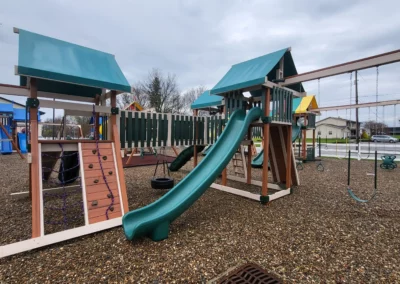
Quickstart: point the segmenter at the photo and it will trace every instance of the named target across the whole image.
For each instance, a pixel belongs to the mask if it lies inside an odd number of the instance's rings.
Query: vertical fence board
[[[127,132],[127,136],[126,138],[127,142],[127,146],[128,148],[132,148],[132,133],[133,129],[132,124],[133,123],[132,116],[132,112],[130,111],[128,111],[126,127]]]
[[[175,133],[175,115],[172,114],[171,117],[171,133],[169,134],[171,138],[171,146],[175,146],[175,140],[176,142]]]
[[[157,114],[155,113],[153,113],[152,126],[152,146],[155,147],[157,142]]]
[[[133,133],[134,147],[138,147],[138,139],[140,134],[139,123],[139,117],[138,112],[135,112],[134,115],[134,129]]]
[[[120,138],[121,148],[125,148],[125,111],[123,111],[121,112],[120,121]]]

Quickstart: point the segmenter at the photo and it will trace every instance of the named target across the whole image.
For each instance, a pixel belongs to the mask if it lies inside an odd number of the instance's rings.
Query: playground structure
[[[21,77],[21,86],[0,85],[0,92],[28,97],[29,123],[27,134],[30,177],[30,194],[32,201],[32,239],[0,247],[0,257],[6,256],[114,227],[123,224],[126,237],[130,239],[140,236],[148,236],[157,241],[168,237],[170,224],[187,209],[210,187],[258,201],[264,204],[290,194],[299,182],[293,148],[293,98],[306,96],[301,82],[347,72],[349,66],[330,72],[334,67],[326,68],[310,75],[298,75],[289,48],[234,65],[210,92],[209,96],[223,98],[221,119],[214,117],[199,117],[196,110],[194,116],[189,116],[131,111],[119,111],[116,107],[117,92],[130,92],[130,86],[112,55],[22,30],[14,29],[19,35],[19,61],[15,73]],[[159,200],[141,209],[129,212],[125,181],[123,171],[120,143],[125,149],[125,143],[130,147],[163,147],[193,144],[195,169]],[[38,140],[38,106],[67,110],[70,115],[94,116],[95,128],[94,140]],[[47,193],[56,193],[64,202],[71,191],[82,196],[84,225],[54,233],[46,234],[45,226],[52,223],[44,220],[45,198]],[[262,171],[262,181],[253,180],[251,172],[252,150],[252,128],[261,128],[263,133],[263,168],[267,170],[269,161],[273,183],[268,183],[268,170]],[[228,176],[226,168],[241,146],[247,147],[246,177]],[[260,195],[227,186],[227,179],[260,186]],[[197,162],[197,145],[214,144],[201,162]],[[44,184],[49,182],[53,173],[59,174],[56,188],[43,188]],[[396,59],[388,58],[383,61],[373,60],[374,65],[400,61],[400,51],[396,52]],[[104,136],[100,139],[100,116],[107,117],[108,124],[103,127]],[[38,97],[90,103],[94,105],[38,99]],[[78,62],[88,68],[79,73],[71,62]],[[37,56],[44,52],[39,46],[51,46],[51,52],[46,51],[46,56]],[[222,175],[221,184],[214,183],[220,172]],[[61,225],[67,225],[68,219],[65,214]],[[111,99],[111,107],[104,105],[107,99]],[[63,213],[68,210],[67,205],[60,208]],[[250,92],[250,97],[243,96],[243,92]],[[60,170],[55,170],[56,163],[60,164]],[[73,58],[65,58],[66,53]],[[72,49],[74,54],[66,52]],[[48,70],[47,66],[52,66],[52,70]]]
[[[21,79],[21,86],[1,85],[1,92],[9,94],[27,96],[27,105],[29,120],[27,131],[29,172],[30,170],[29,195],[32,200],[32,239],[0,247],[0,256],[2,257],[121,225],[121,216],[129,210],[123,171],[117,121],[116,92],[130,92],[130,86],[123,75],[113,55],[90,49],[19,29],[14,30],[19,36],[19,53],[16,73]],[[68,115],[95,116],[95,140],[76,139],[72,140],[38,140],[38,121],[37,117],[39,106],[67,110]],[[106,135],[110,140],[99,140],[99,116],[110,116]],[[49,211],[61,212],[62,219],[45,220],[45,210]],[[49,207],[46,203],[48,196],[62,201],[60,207]],[[63,231],[46,234],[46,226],[62,225]],[[70,228],[69,224],[75,218],[82,218],[82,226]],[[82,196],[77,204],[69,204],[70,195]],[[69,213],[73,208],[82,208],[82,212],[73,217]],[[38,99],[40,96],[48,98],[67,100],[66,102]],[[84,72],[71,62],[79,62],[83,66],[87,66]],[[111,107],[105,106],[106,97],[111,99]],[[70,101],[90,102],[94,105],[74,103]],[[43,45],[51,47],[51,52],[42,49]],[[56,165],[60,165],[59,170],[55,169]],[[56,173],[59,178],[52,178]],[[37,56],[42,61],[36,61]],[[25,192],[20,196],[27,196]],[[74,49],[73,53],[67,52]]]
[[[25,157],[21,154],[27,154],[26,143],[26,135],[21,128],[21,132],[17,132],[18,124],[25,124],[27,118],[26,111],[26,107],[23,105],[9,100],[5,98],[0,97],[0,154],[11,154],[14,148],[17,152],[23,159]],[[45,114],[42,112],[38,112],[38,119],[40,122],[40,115]]]

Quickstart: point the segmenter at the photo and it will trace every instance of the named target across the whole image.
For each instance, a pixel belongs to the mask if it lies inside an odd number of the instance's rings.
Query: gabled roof
[[[205,91],[192,103],[191,108],[193,109],[197,109],[213,107],[221,106],[222,104],[223,97],[215,95],[211,95],[210,92],[210,90],[206,90],[208,91]]]
[[[281,59],[284,58],[284,77],[292,76],[297,74],[297,72],[290,52],[290,48],[286,48],[249,60],[233,65],[225,75],[210,92],[212,94],[220,94],[236,90],[260,85],[264,83],[267,75],[269,81],[276,79],[275,71],[278,67]],[[304,90],[301,84],[294,84],[290,88],[297,91],[304,91]]]
[[[124,110],[130,110],[134,109],[135,110],[142,111],[143,109],[143,108],[138,102],[134,101],[128,105],[125,108],[124,106]]]
[[[298,98],[293,98],[293,100],[292,109],[293,113],[305,113],[309,111],[312,111],[312,109],[317,109],[318,107],[318,105],[314,95],[309,95],[311,96],[307,96]]]
[[[95,97],[96,94],[101,94],[102,88],[107,89],[126,92],[130,92],[131,88],[116,61],[114,55],[74,44],[20,29],[19,30],[19,45],[17,74],[21,76],[20,83],[23,87],[27,85],[27,77],[33,77],[37,78],[37,87],[39,91],[51,92],[86,97]]]

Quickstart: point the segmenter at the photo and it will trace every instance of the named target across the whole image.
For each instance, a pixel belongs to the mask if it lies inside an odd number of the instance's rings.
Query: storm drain
[[[282,281],[272,274],[267,272],[263,269],[257,265],[252,263],[248,263],[237,268],[231,272],[227,275],[219,279],[217,283],[222,284],[238,284],[236,283],[245,284],[262,284],[266,283],[271,284],[275,284],[282,283]]]

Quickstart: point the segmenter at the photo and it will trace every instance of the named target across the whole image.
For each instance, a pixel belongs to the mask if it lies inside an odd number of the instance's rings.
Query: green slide
[[[230,161],[244,137],[251,122],[261,116],[262,112],[260,108],[253,108],[247,113],[243,110],[237,110],[232,114],[226,127],[212,149],[198,165],[195,169],[190,172],[187,176],[165,195],[153,203],[139,209],[129,212],[123,216],[122,222],[125,235],[128,240],[142,236],[147,236],[155,241],[159,241],[168,238],[169,229],[169,225],[194,203],[210,186]]]
[[[262,168],[263,166],[263,151],[262,149],[252,161],[251,166],[254,168]],[[299,126],[295,123],[296,124],[292,124],[292,142],[294,142],[296,140],[299,135],[301,131],[301,127]]]
[[[174,172],[177,171],[187,163],[194,155],[194,146],[192,145],[187,148],[180,153],[175,160],[171,163],[169,167],[170,171]],[[197,151],[197,153],[200,153],[206,147],[203,145],[196,145]]]

